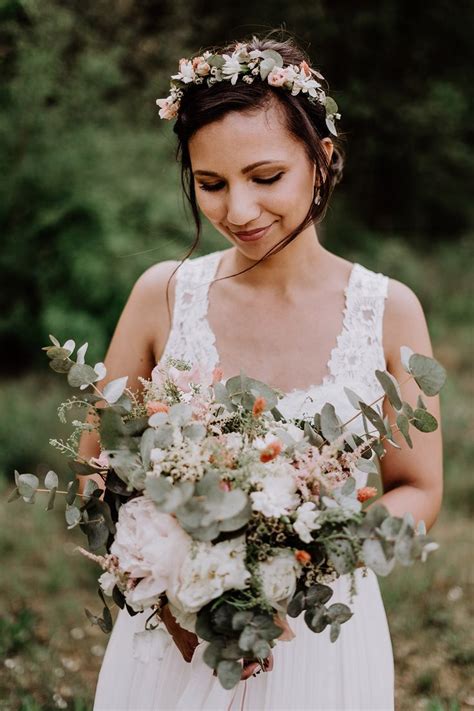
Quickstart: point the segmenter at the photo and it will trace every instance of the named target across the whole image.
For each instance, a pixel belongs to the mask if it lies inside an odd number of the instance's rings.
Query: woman
[[[207,55],[180,64],[179,76],[186,89],[159,102],[162,118],[175,118],[185,188],[200,233],[201,212],[223,237],[223,249],[203,257],[154,265],[138,280],[119,321],[106,358],[108,380],[128,373],[130,387],[139,387],[139,377],[147,378],[155,364],[169,355],[221,368],[224,378],[243,371],[283,391],[278,408],[287,416],[312,416],[329,400],[343,419],[349,405],[343,389],[347,385],[371,402],[383,393],[374,374],[375,369],[388,369],[400,382],[406,379],[400,363],[400,345],[431,357],[432,351],[424,314],[416,295],[405,285],[334,255],[320,244],[317,229],[342,170],[342,152],[335,137],[336,107],[313,88],[322,79],[294,43],[254,39],[246,45],[236,44],[216,52],[224,58],[212,70]],[[325,709],[374,709],[388,711],[394,704],[393,654],[387,622],[376,575],[358,568],[357,595],[350,606],[355,613],[333,645],[327,632],[317,635],[308,630],[300,616],[292,624],[297,638],[277,644],[261,675],[255,662],[242,668],[242,680],[234,691],[225,691],[202,660],[203,646],[194,634],[181,628],[166,609],[164,619],[167,631],[143,632],[146,616],[120,612],[105,655],[96,694],[95,709]],[[442,500],[442,459],[440,430],[430,434],[413,433],[413,448],[390,449],[382,460],[383,502],[393,516],[409,511],[429,529],[436,520]],[[280,56],[269,75],[241,71],[243,63],[275,57]],[[333,582],[334,601],[350,602],[348,575]],[[412,381],[402,387],[405,400],[415,401],[419,390]],[[97,455],[97,442],[83,440],[82,455]],[[439,419],[438,398],[430,402],[432,413]],[[171,328],[166,315],[168,304],[173,312]],[[393,413],[385,402],[384,409],[393,422]]]

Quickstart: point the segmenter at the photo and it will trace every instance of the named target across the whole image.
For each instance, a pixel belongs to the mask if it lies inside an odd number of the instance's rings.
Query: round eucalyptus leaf
[[[17,487],[19,492],[22,497],[31,498],[37,490],[39,485],[39,478],[35,475],[28,473],[18,475],[18,482]]]
[[[333,593],[332,588],[326,585],[320,583],[316,583],[309,588],[306,592],[306,604],[308,607],[313,606],[317,604],[324,604],[332,597]]]
[[[305,593],[303,591],[299,591],[290,601],[287,607],[287,614],[293,618],[298,617],[305,608],[306,601],[305,597]]]
[[[332,97],[328,96],[326,96],[324,104],[326,109],[326,113],[332,115],[338,112],[338,106],[336,102]]]
[[[321,412],[321,430],[324,437],[328,442],[331,442],[338,438],[342,433],[341,421],[337,415],[333,403],[325,403]]]
[[[68,383],[73,387],[87,386],[97,381],[98,379],[96,372],[91,366],[74,364],[68,372]]]
[[[342,603],[335,603],[330,605],[327,611],[328,616],[332,622],[337,622],[341,624],[349,620],[353,616],[352,612],[348,606]]]
[[[409,363],[410,371],[419,387],[425,395],[432,396],[437,395],[443,386],[446,379],[446,370],[435,359],[419,354],[413,354],[410,358]]]
[[[242,669],[240,662],[229,660],[224,660],[219,662],[217,669],[218,678],[223,688],[229,690],[236,686],[240,680]]]
[[[307,609],[304,615],[304,619],[307,625],[313,632],[318,633],[322,632],[327,626],[329,622],[329,619],[327,615],[327,611],[324,605],[317,605]]]
[[[80,522],[81,518],[81,513],[79,509],[75,506],[67,506],[65,513],[66,522],[68,523],[68,528],[72,528],[76,526]]]
[[[420,431],[425,432],[431,432],[435,431],[438,427],[438,423],[435,417],[426,410],[425,409],[417,408],[414,413],[413,426]]]
[[[53,471],[51,470],[46,474],[44,482],[45,486],[48,490],[54,489],[52,488],[57,488],[59,484],[59,482],[58,475]]]
[[[274,65],[278,67],[283,67],[283,58],[277,51],[269,49],[271,50],[265,50],[263,51],[261,56],[265,59],[271,58],[274,61]]]
[[[117,402],[122,395],[126,387],[128,379],[128,376],[124,376],[113,380],[106,384],[102,392],[104,398],[109,404],[113,404]]]

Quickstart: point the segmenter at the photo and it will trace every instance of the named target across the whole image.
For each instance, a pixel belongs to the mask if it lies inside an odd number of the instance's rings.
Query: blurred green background
[[[340,107],[347,159],[343,183],[337,187],[326,219],[318,229],[329,249],[408,284],[418,294],[427,315],[436,358],[448,369],[449,379],[441,397],[445,448],[445,497],[443,510],[431,533],[442,546],[424,566],[398,570],[380,582],[392,632],[396,669],[396,708],[438,711],[474,708],[472,625],[473,599],[473,456],[472,367],[473,199],[473,3],[382,1],[375,3],[264,0],[250,6],[198,0],[0,0],[0,157],[3,168],[0,177],[0,335],[3,366],[0,385],[0,709],[30,711],[63,708],[88,711],[107,637],[89,625],[82,607],[97,609],[94,566],[78,559],[73,546],[83,543],[80,533],[66,531],[60,516],[17,503],[5,504],[15,468],[42,474],[53,466],[67,480],[67,467],[48,443],[50,437],[65,436],[55,411],[66,393],[61,380],[49,370],[40,349],[49,333],[90,343],[91,358],[102,358],[119,314],[137,276],[156,261],[183,256],[193,239],[193,226],[183,209],[172,126],[158,119],[155,99],[165,95],[178,60],[214,43],[283,27],[296,36],[325,76]],[[198,254],[222,247],[222,238],[207,227]]]

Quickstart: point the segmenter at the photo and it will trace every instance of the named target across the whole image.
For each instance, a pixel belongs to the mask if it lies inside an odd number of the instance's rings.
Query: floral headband
[[[157,99],[156,104],[160,107],[159,114],[160,118],[170,120],[176,118],[184,91],[189,84],[202,84],[205,80],[208,86],[226,80],[235,85],[240,75],[245,83],[251,84],[257,77],[274,87],[282,87],[290,91],[293,96],[300,93],[307,94],[309,101],[319,103],[325,107],[327,128],[336,137],[335,119],[340,119],[341,114],[337,113],[338,107],[334,99],[326,95],[320,82],[313,77],[324,81],[324,77],[304,61],[297,65],[284,65],[282,56],[274,50],[256,50],[248,51],[247,44],[238,44],[233,54],[218,55],[208,51],[191,59],[180,59],[179,64],[179,73],[171,76],[170,95],[163,99]]]

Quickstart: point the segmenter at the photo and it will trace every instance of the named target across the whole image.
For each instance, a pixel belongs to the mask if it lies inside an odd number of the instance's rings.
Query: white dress
[[[331,601],[347,603],[355,614],[342,626],[339,638],[331,644],[328,626],[323,633],[313,633],[305,625],[303,616],[289,621],[296,636],[291,642],[278,642],[274,649],[274,670],[240,682],[232,691],[225,691],[202,659],[205,641],[197,647],[191,663],[186,663],[163,627],[153,632],[144,631],[147,612],[130,617],[125,610],[119,613],[105,653],[96,691],[94,711],[185,711],[206,710],[299,711],[303,709],[325,711],[394,711],[394,668],[392,646],[386,615],[376,575],[370,569],[365,577],[363,568],[356,571],[357,595],[350,601],[350,577],[346,574],[330,584],[334,591]],[[321,383],[304,390],[293,390],[279,401],[279,409],[286,416],[312,415],[327,402],[333,403],[339,416],[346,422],[354,412],[343,390],[345,384],[369,402],[384,394],[373,370],[386,368],[382,343],[382,323],[388,278],[355,263],[346,287],[343,329],[328,361],[328,374]],[[175,305],[172,327],[162,360],[169,355],[215,366],[219,360],[214,337],[207,320],[208,288],[217,270],[222,251],[186,261],[177,274]],[[361,472],[357,486],[365,486],[367,476]],[[361,431],[359,420],[352,424],[354,431]]]

